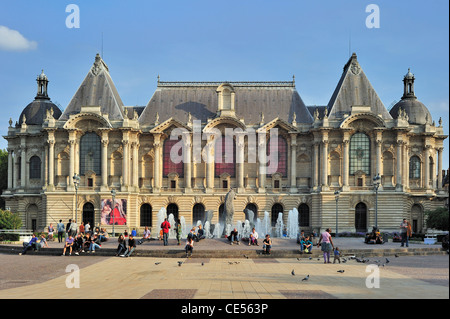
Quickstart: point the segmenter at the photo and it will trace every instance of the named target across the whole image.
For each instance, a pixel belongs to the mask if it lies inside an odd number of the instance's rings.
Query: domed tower
[[[412,74],[410,69],[408,69],[408,73],[404,77],[403,81],[404,85],[404,92],[402,97],[400,101],[394,105],[394,106],[390,111],[391,116],[395,119],[397,119],[402,109],[407,115],[409,119],[408,123],[417,125],[432,124],[432,119],[431,114],[425,105],[416,98],[414,91],[414,84],[415,78],[414,74]]]
[[[56,120],[61,116],[62,112],[54,103],[52,103],[48,95],[48,77],[45,75],[43,69],[41,74],[37,76],[36,82],[38,86],[37,90],[37,94],[33,102],[27,105],[20,115],[19,120],[20,126],[25,120],[25,124],[30,125],[42,125],[46,117],[47,111],[48,109],[53,116]]]

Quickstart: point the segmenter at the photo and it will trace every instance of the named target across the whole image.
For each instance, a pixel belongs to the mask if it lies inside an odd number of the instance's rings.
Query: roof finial
[[[160,76],[158,73],[157,80],[158,85],[160,82]]]

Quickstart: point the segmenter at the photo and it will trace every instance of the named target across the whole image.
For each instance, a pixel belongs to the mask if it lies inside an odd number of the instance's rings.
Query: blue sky
[[[91,67],[96,53],[101,53],[103,32],[103,57],[125,105],[146,105],[153,94],[159,73],[162,81],[289,81],[296,75],[296,88],[306,105],[326,105],[335,89],[350,52],[356,52],[361,66],[387,108],[403,94],[403,78],[409,67],[416,76],[415,89],[416,97],[428,107],[436,123],[442,116],[445,134],[449,134],[449,1],[376,1],[293,1],[238,0],[220,1],[117,1],[113,0],[79,1],[35,1],[2,1],[0,5],[0,85],[1,136],[6,135],[9,117],[17,121],[22,110],[36,95],[36,77],[43,68],[49,79],[49,94],[53,102],[65,108]],[[66,28],[66,5],[77,4],[80,10],[80,28]],[[366,28],[366,5],[377,4],[380,10],[380,28]],[[1,29],[16,30],[24,38],[13,47],[2,46]],[[444,168],[448,167],[449,142],[447,138],[445,145]],[[0,148],[5,149],[8,143],[0,138]]]

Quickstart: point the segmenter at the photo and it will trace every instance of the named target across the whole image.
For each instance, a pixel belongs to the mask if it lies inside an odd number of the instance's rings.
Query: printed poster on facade
[[[127,221],[127,199],[114,199],[114,206],[112,203],[112,199],[103,199],[101,203],[101,225],[126,225]]]

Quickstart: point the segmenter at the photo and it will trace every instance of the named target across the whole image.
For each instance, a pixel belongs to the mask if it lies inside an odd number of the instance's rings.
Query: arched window
[[[362,133],[355,133],[350,140],[350,167],[349,171],[352,176],[358,171],[363,171],[366,175],[370,175],[370,162],[371,158],[370,151],[370,138],[366,134]]]
[[[29,169],[29,173],[30,179],[40,179],[41,177],[41,161],[39,157],[37,156],[32,156],[30,159]]]
[[[215,144],[215,176],[219,178],[222,174],[226,173],[230,175],[230,177],[235,177],[235,172],[236,154],[235,142],[233,138],[228,136],[223,136],[218,138]]]
[[[177,154],[181,160],[177,163],[172,162],[171,153],[172,147],[181,142],[181,140],[166,139],[164,142],[163,153],[163,174],[166,178],[169,174],[174,173],[178,174],[179,178],[184,176],[184,163],[181,156],[183,155],[183,149],[184,148],[180,147]]]
[[[299,221],[299,226],[304,227],[309,227],[310,225],[310,216],[309,207],[308,205],[303,203],[303,204],[300,205],[298,209],[299,215],[298,217]]]
[[[247,204],[246,209],[251,210],[254,214],[254,220],[249,222],[255,222],[257,220],[258,214],[258,210],[256,205],[252,203],[248,203],[250,204]]]
[[[421,165],[419,157],[415,156],[413,156],[410,158],[409,167],[409,178],[412,179],[420,179],[421,173],[420,175]]]
[[[282,205],[277,203],[272,206],[271,213],[271,222],[273,227],[275,226],[278,218],[279,213],[283,213],[283,207]]]
[[[92,132],[88,132],[82,136],[80,140],[80,174],[84,176],[87,171],[93,171],[97,175],[101,175],[101,141],[100,137],[96,134]]]
[[[95,211],[94,206],[92,203],[88,202],[83,205],[82,220],[82,221],[85,225],[88,221],[92,228],[95,224],[94,225],[95,220],[94,218],[95,216]]]
[[[355,226],[356,232],[363,232],[363,233],[367,232],[367,208],[366,204],[362,203],[358,203],[355,208]]]
[[[143,227],[147,226],[150,227],[152,226],[152,208],[150,204],[145,203],[141,206],[140,211],[140,226]]]
[[[281,177],[287,177],[288,167],[288,159],[287,161],[288,153],[288,147],[286,139],[282,136],[278,136],[276,142],[276,148],[270,147],[273,141],[269,140],[267,147],[267,161],[268,159],[267,175],[271,175],[278,172],[283,176]],[[274,165],[271,161],[271,158],[277,159],[277,164]]]
[[[199,203],[199,204],[194,205],[193,210],[193,216],[192,221],[193,225],[196,225],[197,222],[200,221],[203,223],[205,219],[205,209],[204,205],[203,205]]]
[[[172,214],[173,214],[175,222],[178,218],[178,206],[175,204],[169,204],[167,207],[167,218],[169,218],[169,215]]]

